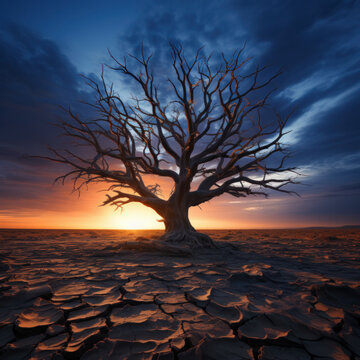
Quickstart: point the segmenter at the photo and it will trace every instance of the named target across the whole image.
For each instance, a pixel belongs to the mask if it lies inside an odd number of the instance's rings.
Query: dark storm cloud
[[[37,36],[27,29],[16,25],[11,25],[1,30],[0,53],[0,76],[2,85],[0,89],[1,124],[0,141],[0,208],[4,209],[17,205],[17,200],[36,199],[47,196],[44,187],[51,184],[57,172],[53,165],[38,159],[29,158],[29,155],[46,154],[46,143],[55,146],[65,141],[59,136],[60,130],[53,125],[59,117],[64,116],[58,105],[68,106],[86,98],[87,94],[80,91],[81,83],[80,77],[76,69],[60,50],[54,42]]]
[[[66,105],[78,101],[80,97],[79,88],[79,76],[76,70],[64,56],[54,42],[36,36],[26,29],[12,24],[1,32],[0,53],[0,76],[2,80],[2,85],[0,89],[0,104],[2,111],[2,123],[6,130],[1,132],[0,139],[3,147],[8,146],[16,147],[17,153],[27,149],[28,144],[33,146],[47,138],[49,142],[53,142],[59,132],[51,125],[60,114],[59,105]]]
[[[254,37],[255,41],[268,42],[269,45],[261,57],[262,62],[269,63],[275,59],[283,65],[285,71],[283,76],[278,80],[279,88],[283,90],[275,103],[284,109],[292,107],[297,108],[292,121],[300,119],[299,123],[302,127],[294,126],[293,130],[299,134],[297,143],[292,145],[296,153],[295,162],[300,165],[307,165],[313,162],[320,162],[328,160],[328,167],[332,168],[332,163],[348,154],[359,153],[360,125],[357,119],[359,108],[360,86],[360,53],[359,32],[360,10],[358,2],[336,1],[300,2],[286,2],[292,6],[279,6],[285,2],[268,2],[269,6],[264,6],[256,21],[249,25],[250,32]],[[280,18],[281,22],[274,22],[269,19]],[[309,124],[303,127],[308,118]]]
[[[353,155],[359,154],[360,132],[359,112],[360,82],[360,7],[358,1],[266,1],[253,2],[245,1],[225,1],[220,3],[215,1],[197,2],[195,7],[192,2],[185,2],[182,8],[176,8],[173,3],[162,2],[162,6],[153,7],[124,34],[119,37],[119,52],[138,52],[138,43],[143,42],[146,50],[154,52],[159,58],[165,58],[169,41],[181,41],[184,45],[185,51],[189,53],[200,46],[205,45],[205,52],[222,51],[229,53],[247,41],[246,54],[255,57],[255,62],[283,69],[283,75],[276,80],[277,94],[273,99],[274,106],[285,114],[296,109],[288,124],[293,133],[289,136],[289,142],[294,153],[293,164],[299,166],[325,173],[343,183],[352,183],[357,171],[354,161]],[[316,185],[317,176],[309,176],[302,180],[307,183]],[[344,166],[349,166],[341,179],[337,172],[343,172]],[[305,193],[314,191],[314,187],[304,189]],[[342,164],[338,169],[334,164]]]

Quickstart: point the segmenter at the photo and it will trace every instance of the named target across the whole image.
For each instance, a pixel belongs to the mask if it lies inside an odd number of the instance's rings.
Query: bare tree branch
[[[79,151],[50,149],[52,155],[44,158],[70,166],[69,172],[56,179],[62,181],[72,177],[76,191],[93,182],[104,182],[109,184],[107,198],[103,204],[121,207],[132,202],[141,203],[154,209],[164,220],[167,233],[182,227],[194,230],[188,219],[188,208],[202,203],[224,194],[229,194],[235,197],[244,197],[252,195],[267,195],[266,190],[291,193],[285,186],[296,183],[293,177],[297,169],[284,165],[289,153],[281,141],[286,133],[284,129],[288,119],[272,112],[269,103],[273,89],[265,90],[279,76],[279,72],[266,77],[268,67],[259,67],[247,73],[243,70],[248,67],[250,59],[242,57],[244,48],[236,50],[228,60],[223,53],[219,64],[214,66],[211,56],[205,57],[201,47],[192,59],[187,58],[181,46],[170,44],[173,76],[169,77],[168,84],[173,93],[173,99],[168,102],[169,92],[165,97],[156,84],[151,68],[151,56],[145,56],[143,47],[139,57],[132,55],[120,61],[110,53],[114,65],[109,67],[136,85],[141,96],[127,101],[115,92],[113,85],[105,81],[103,67],[99,83],[90,78],[84,78],[96,94],[95,102],[87,103],[96,115],[92,120],[84,121],[69,108],[67,112],[70,119],[59,124],[65,134],[78,144],[85,146],[86,151],[81,147]],[[146,175],[171,180],[174,189],[166,200],[160,196],[158,184],[146,184]],[[129,64],[129,59],[136,63],[141,71],[136,71]],[[277,159],[279,165],[273,165]]]

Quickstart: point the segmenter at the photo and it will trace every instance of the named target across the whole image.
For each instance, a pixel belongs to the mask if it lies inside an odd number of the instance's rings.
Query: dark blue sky
[[[258,219],[250,224],[281,224],[280,218],[292,225],[325,225],[360,224],[360,2],[324,0],[240,1],[138,1],[131,3],[127,1],[3,1],[0,5],[0,107],[0,226],[19,226],[28,222],[14,219],[31,219],[42,216],[44,209],[60,216],[76,198],[68,195],[68,188],[61,190],[50,185],[54,176],[59,174],[60,168],[25,158],[27,154],[44,153],[47,144],[62,145],[58,130],[51,125],[60,115],[57,105],[73,104],[90,96],[79,74],[99,74],[101,63],[109,61],[107,49],[120,56],[137,51],[141,42],[160,59],[165,59],[168,52],[168,41],[181,41],[189,54],[203,44],[206,52],[230,52],[246,43],[246,55],[253,56],[256,63],[283,69],[283,73],[276,83],[278,90],[272,102],[282,112],[296,109],[288,126],[292,131],[285,140],[290,144],[294,154],[291,161],[306,175],[297,191],[302,195],[300,199],[275,195],[269,200],[253,200],[219,199],[214,206],[227,208],[233,219]],[[126,92],[128,84],[116,83],[120,90]]]

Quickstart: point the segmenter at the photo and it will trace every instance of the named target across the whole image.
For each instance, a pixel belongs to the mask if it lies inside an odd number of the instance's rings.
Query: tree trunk
[[[162,215],[164,219],[165,227],[165,232],[161,239],[166,242],[183,247],[198,248],[204,248],[215,247],[215,246],[212,240],[208,235],[197,232],[193,227],[190,222],[188,216],[188,207],[184,206],[169,205],[165,212]]]

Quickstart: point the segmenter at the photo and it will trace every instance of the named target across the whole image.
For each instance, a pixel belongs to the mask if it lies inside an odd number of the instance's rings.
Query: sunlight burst
[[[160,218],[152,209],[146,207],[139,204],[129,204],[122,212],[118,211],[112,212],[110,216],[110,224],[111,228],[130,230],[155,229],[162,229],[163,227],[162,222],[159,222]]]

